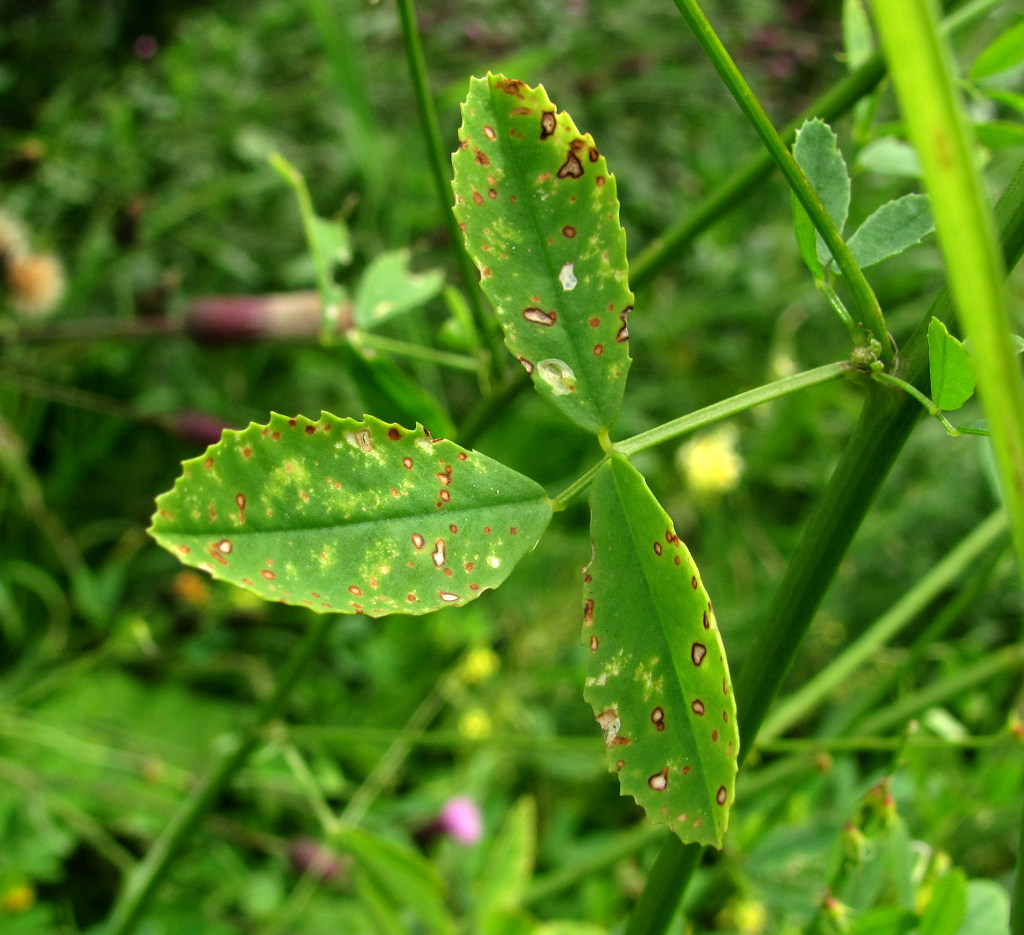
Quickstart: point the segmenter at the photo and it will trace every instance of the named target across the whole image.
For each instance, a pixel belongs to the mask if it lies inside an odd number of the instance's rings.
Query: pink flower
[[[469,846],[478,842],[482,835],[482,816],[476,803],[468,797],[458,796],[450,799],[443,805],[439,817],[438,823],[442,832],[458,843]]]

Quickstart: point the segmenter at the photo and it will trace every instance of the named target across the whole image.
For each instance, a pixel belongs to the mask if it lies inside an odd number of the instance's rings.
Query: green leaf
[[[1024,62],[1024,18],[999,35],[995,40],[978,55],[970,69],[970,76],[974,81],[1011,69]]]
[[[842,234],[848,214],[851,186],[845,162],[839,150],[837,138],[829,126],[820,119],[816,118],[805,122],[798,132],[793,147],[793,156],[817,194],[838,232]],[[820,262],[825,265],[832,257],[819,233],[816,237],[816,251]]]
[[[935,885],[931,898],[922,916],[918,929],[918,935],[956,935],[966,914],[967,904],[967,882],[965,874],[960,869],[954,869],[942,876]]]
[[[1009,935],[1010,901],[1007,891],[993,880],[970,880],[967,885],[967,910],[961,927],[956,935]]]
[[[979,89],[982,94],[994,101],[1007,107],[1024,116],[1024,95],[1003,89],[984,87]]]
[[[964,345],[950,334],[942,321],[933,317],[929,323],[928,334],[930,380],[932,400],[939,409],[950,411],[958,409],[973,395],[975,387],[975,375],[972,361]]]
[[[1010,121],[992,121],[975,124],[974,129],[977,140],[981,145],[991,149],[1018,147],[1024,145],[1024,125]]]
[[[537,806],[532,798],[524,797],[517,801],[507,816],[499,833],[481,864],[481,873],[478,886],[478,904],[481,917],[518,908],[533,875],[537,840]]]
[[[268,425],[228,431],[200,457],[186,462],[173,490],[160,496],[149,533],[182,561],[272,600],[305,606],[319,612],[365,613],[373,617],[393,613],[421,614],[467,602],[502,583],[522,556],[533,548],[551,517],[551,504],[540,485],[497,462],[417,429],[409,430],[369,417],[359,421],[324,414],[316,421],[273,414]]]
[[[864,268],[901,253],[921,240],[935,229],[929,208],[928,198],[920,194],[908,194],[883,205],[870,215],[848,240],[848,245],[859,266]]]
[[[863,0],[843,0],[842,15],[843,42],[847,68],[852,71],[864,63],[874,52],[875,44],[869,18]]]
[[[690,554],[640,474],[621,456],[613,456],[598,472],[590,491],[593,560],[584,572],[584,643],[589,648],[584,695],[602,729],[611,767],[619,772],[621,792],[634,796],[652,822],[668,825],[683,841],[721,846],[733,798],[739,745],[731,678],[712,606]]]
[[[436,270],[419,274],[413,273],[409,268],[410,254],[408,250],[398,250],[379,255],[367,267],[355,292],[353,311],[355,323],[361,328],[369,329],[390,318],[417,308],[438,294],[444,286],[444,274]]]
[[[342,221],[327,219],[317,216],[311,218],[316,244],[316,254],[322,258],[328,272],[333,272],[331,268],[334,264],[347,265],[352,261],[352,251],[349,232],[347,227]]]
[[[794,194],[791,195],[794,228],[799,249],[806,265],[816,280],[820,281],[824,279],[824,267],[817,254],[817,233],[809,216]]]
[[[857,915],[852,921],[850,927],[850,935],[904,935],[914,929],[917,923],[917,916],[911,911],[898,906],[877,906]]]
[[[360,870],[366,874],[379,892],[389,898],[393,904],[408,907],[434,931],[446,935],[455,935],[456,929],[445,905],[442,880],[431,863],[421,855],[411,849],[355,828],[346,828],[339,835],[337,843],[351,854]]]
[[[913,147],[905,141],[894,137],[882,137],[867,144],[861,149],[856,158],[856,166],[861,169],[882,174],[912,177],[920,177],[922,173],[919,159]]]
[[[463,114],[459,148],[453,156],[455,213],[465,235],[467,247],[480,271],[482,287],[495,308],[508,347],[530,373],[538,392],[583,428],[597,433],[610,427],[620,410],[629,363],[626,320],[634,299],[628,287],[625,235],[619,223],[616,182],[589,134],[580,134],[567,114],[558,113],[542,87],[531,88],[519,81],[489,74],[485,79],[472,79]]]

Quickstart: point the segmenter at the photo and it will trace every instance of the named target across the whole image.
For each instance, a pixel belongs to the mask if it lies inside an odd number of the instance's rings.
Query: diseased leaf
[[[186,462],[172,490],[160,496],[149,533],[182,561],[272,600],[305,606],[319,612],[364,613],[373,617],[393,613],[420,614],[467,602],[503,582],[517,562],[534,546],[550,520],[551,504],[540,485],[497,462],[417,429],[409,430],[367,416],[360,422],[323,413],[319,420],[273,414],[268,425],[227,432],[201,456]]]
[[[371,262],[362,277],[354,295],[353,310],[355,322],[361,328],[369,329],[392,317],[419,307],[439,293],[444,286],[444,276],[439,270],[433,270],[423,273],[413,273],[409,268],[409,250],[398,250],[381,254]]]
[[[928,198],[921,194],[908,194],[881,206],[866,219],[849,239],[848,245],[859,266],[864,268],[901,253],[921,240],[934,230],[934,222],[931,215]]]
[[[975,388],[975,374],[973,364],[965,346],[950,334],[942,321],[933,317],[929,323],[928,334],[930,382],[932,400],[939,409],[949,411],[959,409],[973,395]]]
[[[580,134],[567,114],[557,112],[542,86],[534,89],[516,80],[490,74],[484,79],[472,79],[463,114],[459,148],[453,156],[455,213],[465,235],[467,247],[480,271],[482,287],[493,304],[508,347],[530,373],[538,391],[577,424],[596,433],[611,426],[619,411],[629,364],[626,319],[634,300],[628,287],[625,236],[618,219],[617,184],[589,134]]]
[[[829,126],[820,119],[816,118],[805,122],[798,132],[793,147],[793,156],[817,194],[838,232],[842,234],[847,218],[851,195],[851,185],[845,162],[839,150],[837,138]],[[817,259],[824,265],[831,259],[831,254],[819,233],[816,238]]]
[[[712,606],[690,554],[640,474],[627,460],[613,455],[596,476],[590,492],[593,559],[584,572],[584,641],[588,654],[584,695],[603,731],[610,766],[618,771],[622,793],[632,795],[654,823],[666,824],[684,841],[721,846],[734,793],[739,741],[731,678]]]

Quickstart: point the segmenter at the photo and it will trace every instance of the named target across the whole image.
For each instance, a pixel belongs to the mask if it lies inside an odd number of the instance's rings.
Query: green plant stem
[[[397,0],[405,52],[427,150],[429,164],[444,219],[477,326],[485,341],[491,356],[489,369],[493,371],[498,360],[502,359],[502,350],[493,326],[492,316],[485,311],[477,272],[463,242],[463,236],[452,209],[451,174],[451,161],[443,146],[436,110],[430,92],[425,60],[416,15],[414,0]]]
[[[197,785],[127,879],[104,930],[104,935],[127,935],[134,930],[172,864],[198,829],[203,818],[213,807],[259,742],[268,723],[280,713],[302,675],[319,654],[334,622],[334,614],[315,615],[308,631],[282,670],[273,691],[259,706],[249,725],[233,738],[229,749],[225,750],[206,777]]]
[[[355,346],[388,354],[405,357],[464,371],[475,372],[480,368],[480,361],[476,358],[431,347],[391,338],[363,331],[349,331],[348,339]]]
[[[740,761],[744,760],[752,748],[762,722],[837,569],[877,493],[922,411],[915,400],[892,388],[872,382],[858,423],[804,532],[760,628],[747,650],[747,660],[734,682],[741,735]],[[646,886],[633,913],[649,920],[670,920],[687,887],[696,860],[682,862],[679,853],[687,849],[675,836],[668,837],[657,863],[676,864],[679,873],[668,885]],[[1021,164],[995,209],[1007,268],[1014,266],[1024,251],[1024,168]],[[897,375],[919,388],[928,386],[927,327],[933,315],[948,323],[952,316],[951,298],[946,290],[934,302],[896,360]],[[631,926],[628,935],[658,935],[666,928]]]
[[[885,372],[876,372],[871,375],[876,381],[898,387],[918,401],[927,413],[929,415],[937,419],[949,435],[955,437],[963,434],[960,430],[953,426],[929,397],[912,385],[901,379]],[[980,431],[970,434],[988,434]]]
[[[949,284],[965,335],[971,340],[980,397],[985,410],[1016,550],[1024,573],[1024,380],[1010,340],[1011,325],[1006,302],[1004,261],[997,245],[994,222],[977,163],[975,146],[955,88],[949,52],[938,30],[933,4],[927,0],[907,0],[899,5],[877,1],[872,4],[882,44],[888,57],[891,77],[911,139],[920,157],[938,237],[946,263]]]
[[[848,374],[862,371],[857,365],[844,361],[825,365],[786,377],[744,392],[614,444],[614,450],[623,456],[630,457],[640,452],[764,403],[809,387],[832,381]]]
[[[758,737],[759,746],[774,740],[808,714],[821,700],[838,687],[890,640],[913,621],[938,595],[962,578],[970,567],[1002,536],[1007,527],[1005,513],[1000,509],[983,521],[907,592],[888,612],[884,614],[825,668],[777,706],[765,720]]]
[[[888,367],[894,359],[895,349],[887,329],[876,296],[814,190],[797,164],[779,133],[772,124],[756,96],[748,85],[695,0],[673,0],[703,49],[803,207],[822,236],[849,288],[859,331],[859,346],[869,346],[872,338],[879,342],[881,359]]]
[[[608,461],[606,456],[590,468],[579,478],[554,498],[552,502],[552,512],[557,512],[565,509],[571,501],[588,487],[603,465]]]

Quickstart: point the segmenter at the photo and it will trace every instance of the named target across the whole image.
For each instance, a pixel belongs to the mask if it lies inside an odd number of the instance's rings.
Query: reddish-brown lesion
[[[555,112],[546,112],[541,113],[541,132],[540,139],[543,140],[553,135],[557,126],[557,120]]]

